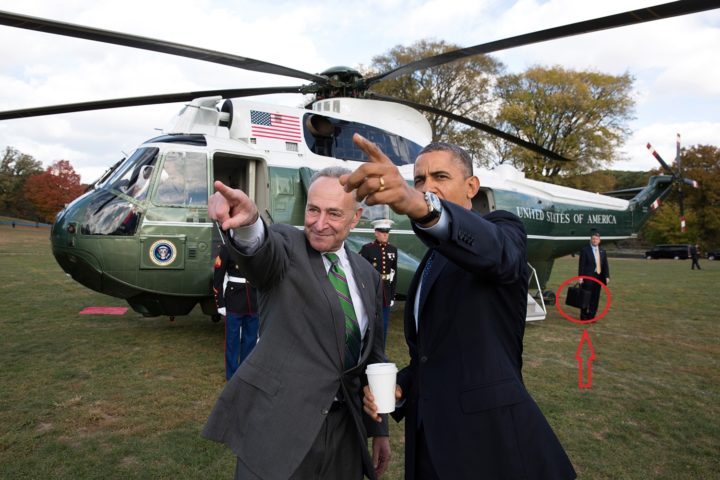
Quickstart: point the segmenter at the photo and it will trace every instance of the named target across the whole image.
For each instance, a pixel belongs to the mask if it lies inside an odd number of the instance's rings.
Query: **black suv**
[[[688,259],[690,246],[689,244],[669,244],[665,245],[657,245],[645,253],[646,259],[658,259],[662,258],[677,259]]]
[[[714,250],[710,250],[706,252],[706,258],[709,260],[720,260],[720,249],[716,249]]]

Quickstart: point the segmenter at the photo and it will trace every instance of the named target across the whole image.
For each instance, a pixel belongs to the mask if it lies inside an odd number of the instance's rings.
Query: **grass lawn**
[[[0,226],[0,478],[105,479],[176,479],[231,478],[235,462],[230,450],[201,438],[198,434],[224,382],[222,324],[212,323],[198,311],[187,317],[147,319],[129,310],[124,316],[77,315],[86,306],[127,306],[123,301],[89,291],[63,274],[51,254],[47,229]],[[690,271],[690,261],[653,261],[610,258],[612,306],[606,318],[588,327],[567,322],[552,306],[547,320],[528,325],[525,336],[524,375],[526,384],[563,443],[581,479],[715,479],[720,468],[720,329],[717,324],[720,262],[701,261],[702,271]],[[575,353],[584,327],[588,330],[597,355],[592,367],[592,389],[579,389]],[[408,362],[399,309],[394,314],[388,338],[389,356],[402,366]],[[395,457],[387,479],[402,479],[402,424],[392,426],[392,441]],[[576,272],[576,258],[558,259],[549,285],[554,288]]]

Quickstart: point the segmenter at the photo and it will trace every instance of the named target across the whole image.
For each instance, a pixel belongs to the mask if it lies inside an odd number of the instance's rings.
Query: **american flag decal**
[[[294,142],[299,142],[301,139],[301,130],[298,116],[280,114],[252,110],[250,111],[251,121],[251,135],[255,137],[259,137],[276,139]]]

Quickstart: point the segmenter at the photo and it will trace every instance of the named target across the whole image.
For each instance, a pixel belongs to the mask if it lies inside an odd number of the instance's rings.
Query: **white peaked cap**
[[[388,219],[380,219],[371,222],[374,228],[377,229],[391,229],[392,224],[394,223],[392,220]]]

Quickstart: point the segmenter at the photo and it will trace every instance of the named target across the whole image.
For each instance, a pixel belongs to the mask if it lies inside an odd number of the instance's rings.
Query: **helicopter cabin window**
[[[356,147],[352,140],[353,133],[357,133],[376,143],[391,160],[394,164],[399,165],[411,164],[421,150],[421,146],[405,138],[379,128],[356,122],[352,122],[324,116],[313,113],[309,113],[304,115],[303,126],[305,142],[310,150],[315,154],[347,160],[360,161],[366,161],[364,153]]]
[[[139,148],[114,171],[105,184],[108,187],[138,200],[143,200],[146,198],[151,177],[158,155],[159,148],[154,147],[149,148]]]
[[[157,180],[158,184],[153,200],[154,204],[163,205],[202,207],[207,206],[208,194],[207,157],[204,152],[169,151],[165,154],[163,164]]]

